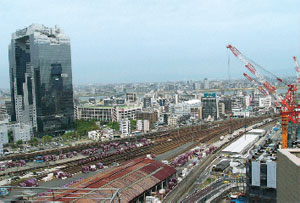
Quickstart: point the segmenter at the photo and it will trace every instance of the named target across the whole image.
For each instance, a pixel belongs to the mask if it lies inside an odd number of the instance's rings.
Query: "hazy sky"
[[[0,87],[9,87],[8,60],[8,46],[12,33],[33,23],[40,23],[50,27],[58,24],[71,39],[73,79],[73,84],[126,82],[190,80],[199,80],[205,77],[228,79],[228,51],[225,47],[229,43],[233,43],[243,53],[269,70],[281,76],[295,75],[292,56],[297,55],[300,59],[300,0],[162,0],[49,0],[45,1],[37,0],[0,0]],[[230,71],[232,78],[243,77],[242,73],[246,70],[238,60],[230,53],[231,64]]]

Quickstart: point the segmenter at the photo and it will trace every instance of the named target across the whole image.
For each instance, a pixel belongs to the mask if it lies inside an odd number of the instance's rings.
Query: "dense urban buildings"
[[[74,118],[72,79],[70,41],[68,36],[63,33],[61,29],[57,27],[53,28],[49,28],[43,25],[34,24],[26,28],[19,30],[12,34],[12,39],[9,48],[9,63],[10,81],[12,108],[12,121],[15,121],[32,125],[34,130],[40,132],[58,131],[64,129],[70,128],[73,122]]]
[[[202,106],[203,104],[202,111],[202,119],[207,119],[211,118],[215,120],[217,120],[219,117],[219,113],[218,104],[217,100],[216,95],[215,93],[209,94],[210,93],[206,93],[202,99]]]

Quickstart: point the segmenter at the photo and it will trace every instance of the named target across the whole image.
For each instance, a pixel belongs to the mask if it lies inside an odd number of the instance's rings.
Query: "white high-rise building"
[[[7,144],[8,142],[8,127],[9,121],[7,116],[1,115],[0,122],[0,143],[3,144]]]
[[[13,133],[13,138],[14,142],[18,142],[16,141],[21,140],[24,142],[26,142],[32,139],[33,135],[32,130],[32,126],[28,124],[22,123],[16,123],[11,126]]]
[[[207,78],[205,78],[204,81],[204,89],[209,89],[209,82]]]
[[[149,132],[150,130],[150,124],[149,120],[137,120],[137,130],[141,131],[145,133]]]
[[[123,119],[120,121],[120,130],[123,136],[128,136],[131,132],[130,120],[127,118]]]
[[[268,96],[264,96],[263,98],[263,96],[259,97],[259,107],[266,108],[268,108],[272,106],[272,98],[269,94]]]

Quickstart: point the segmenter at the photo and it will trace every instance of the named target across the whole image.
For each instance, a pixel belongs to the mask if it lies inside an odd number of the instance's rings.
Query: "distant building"
[[[0,142],[0,154],[1,156],[4,152],[3,147],[3,143]]]
[[[161,98],[156,101],[160,104],[158,105],[162,107],[166,105],[167,101],[166,99]]]
[[[114,100],[112,99],[104,99],[103,102],[104,102],[104,106],[113,106],[114,104]]]
[[[136,118],[136,113],[141,111],[142,108],[141,107],[129,106],[117,106],[113,108],[113,121],[117,121],[118,122],[122,120],[123,119],[135,120]]]
[[[204,81],[204,89],[209,89],[210,87],[209,86],[209,82],[207,78],[205,78]]]
[[[297,149],[282,149],[278,150],[277,154],[278,158],[277,163],[277,202],[279,203],[296,202],[300,202],[300,186],[299,182],[300,178],[300,150],[299,148]]]
[[[90,97],[89,99],[89,103],[94,104],[96,104],[96,100],[95,97]]]
[[[120,130],[123,136],[127,136],[131,133],[131,129],[130,120],[127,118],[120,120]]]
[[[168,125],[168,121],[169,115],[168,113],[166,113],[162,114],[162,116],[163,120],[162,118],[162,124],[167,125]]]
[[[137,99],[136,93],[126,93],[126,102],[130,103],[134,103],[138,100]]]
[[[0,143],[5,144],[7,144],[9,142],[8,137],[8,127],[9,121],[8,116],[2,115],[0,117]]]
[[[0,104],[0,115],[4,115],[7,114],[7,110],[5,105]]]
[[[201,110],[203,109],[199,106],[200,107],[191,107],[190,110],[191,119],[196,119],[201,120],[202,119],[201,114]]]
[[[26,28],[19,30],[12,34],[12,39],[9,48],[9,63],[10,81],[12,108],[12,121],[16,121],[19,123],[24,123],[32,125],[35,130],[41,132],[49,132],[57,131],[69,128],[73,123],[74,117],[73,96],[71,58],[70,41],[68,36],[63,33],[61,29],[57,27],[53,28],[49,28],[43,25],[38,24],[34,24]]]
[[[178,117],[173,115],[171,116],[169,116],[168,119],[168,125],[172,127],[174,127],[178,126]]]
[[[179,102],[179,95],[177,94],[175,94],[175,104],[178,104]]]
[[[148,108],[152,107],[152,98],[148,96],[145,96],[143,99],[143,108]]]
[[[221,99],[220,97],[219,103],[224,103],[225,109],[225,114],[228,114],[232,112],[232,102],[231,97],[222,97]]]
[[[7,114],[11,117],[12,115],[12,102],[10,101],[5,101],[5,105]],[[8,119],[11,120],[11,119],[12,118]]]
[[[252,116],[253,114],[254,113],[247,110],[240,108],[234,108],[233,107],[232,112],[233,117],[243,118]]]
[[[18,142],[16,141],[21,140],[24,142],[27,142],[32,139],[33,135],[32,130],[32,126],[24,123],[16,123],[11,126],[13,134],[13,138],[14,142]]]
[[[189,115],[191,114],[191,109],[199,108],[201,105],[201,100],[193,99],[191,100],[186,101],[176,104],[174,104],[170,105],[172,113],[178,116]]]
[[[223,118],[224,118],[226,113],[225,112],[225,104],[220,102],[219,101],[218,106],[219,116]]]
[[[100,140],[102,136],[101,131],[97,130],[93,130],[95,131],[89,131],[88,134],[88,138],[93,140],[98,141]]]
[[[193,89],[196,90],[200,90],[201,88],[201,83],[200,82],[197,82],[193,83]]]
[[[143,131],[141,132],[146,133],[150,131],[150,124],[149,120],[137,120],[137,130],[139,131]]]
[[[149,121],[149,125],[150,129],[152,129],[154,125],[158,120],[158,113],[156,111],[150,112],[142,111],[138,111],[136,114],[136,119],[141,120],[147,120]]]
[[[259,97],[259,107],[262,108],[270,108],[272,105],[272,97],[270,96],[266,96],[262,97],[263,96]]]
[[[125,103],[125,99],[121,98],[116,98],[115,101],[116,101],[116,105],[124,105]]]
[[[77,113],[76,118],[79,119],[90,120],[94,119],[100,121],[109,122],[113,121],[113,107],[98,106],[88,105],[84,105],[82,106],[77,106]]]
[[[213,120],[217,120],[219,117],[218,104],[215,93],[209,94],[210,93],[205,93],[204,96],[201,101],[202,101],[202,119],[206,119],[210,117],[213,118],[215,119]]]

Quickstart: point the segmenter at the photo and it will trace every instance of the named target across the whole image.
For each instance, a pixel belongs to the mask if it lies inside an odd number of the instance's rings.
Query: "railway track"
[[[65,153],[75,151],[80,151],[84,149],[99,147],[104,144],[108,144],[113,141],[99,141],[97,142],[87,143],[78,145],[61,148],[58,148],[40,151],[31,153],[19,154],[10,155],[2,157],[0,157],[0,161],[11,160],[24,160],[33,161],[36,156],[40,156],[54,154],[58,155],[62,153]],[[112,142],[119,142],[121,144],[122,144],[126,142],[130,142],[143,139],[143,138],[152,139],[156,139],[170,134],[174,135],[176,133],[183,133],[187,132],[191,128],[195,129],[198,132],[202,130],[209,129],[209,127],[212,127],[216,125],[220,125],[229,122],[227,121],[216,121],[213,126],[209,126],[208,124],[204,124],[195,126],[190,126],[182,127],[177,129],[173,129],[166,131],[162,131],[149,133],[131,137],[125,138],[116,139]],[[245,120],[243,119],[235,119],[238,120]]]
[[[148,138],[152,140],[153,144],[148,146],[141,147],[130,150],[125,153],[108,155],[107,157],[96,158],[94,159],[97,155],[83,158],[78,160],[57,164],[50,166],[52,167],[60,165],[66,165],[62,170],[69,173],[73,174],[77,173],[81,171],[81,166],[79,162],[88,158],[92,158],[91,160],[82,165],[92,165],[98,162],[100,162],[105,165],[109,165],[115,162],[122,162],[131,159],[145,156],[147,154],[153,154],[158,155],[174,149],[188,142],[194,142],[194,144],[188,148],[194,147],[199,143],[207,143],[215,139],[219,139],[219,137],[226,134],[230,131],[241,128],[245,125],[250,125],[253,123],[259,122],[266,117],[258,117],[260,118],[238,119],[231,122],[220,122],[213,126],[204,125],[198,126],[191,126],[187,128],[183,128],[174,130],[170,130],[169,132],[163,132],[159,134],[150,134]],[[46,175],[41,175],[37,177],[40,179]],[[20,173],[27,172],[21,170],[17,172]]]
[[[98,162],[102,162],[105,165],[109,165],[115,162],[121,162],[126,161],[133,158],[143,157],[147,154],[153,154],[158,155],[174,149],[182,145],[187,142],[195,141],[191,148],[195,145],[196,146],[199,142],[203,143],[217,137],[219,140],[219,137],[228,133],[230,128],[234,130],[241,128],[245,123],[240,121],[235,121],[230,127],[227,123],[223,123],[214,128],[201,130],[197,130],[197,128],[185,129],[185,133],[173,131],[172,133],[166,134],[162,137],[158,137],[152,140],[153,144],[149,146],[140,147],[125,153],[119,154],[111,155],[102,159],[97,159],[86,163],[85,165],[92,165]],[[80,164],[79,166],[79,161],[74,161],[76,162],[69,163],[67,167],[63,169],[63,171],[74,174],[82,170]],[[250,119],[245,124],[251,125],[251,123],[258,122],[258,120]]]

